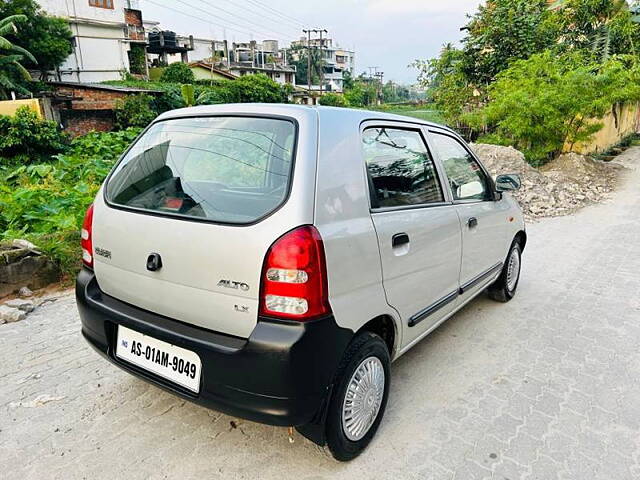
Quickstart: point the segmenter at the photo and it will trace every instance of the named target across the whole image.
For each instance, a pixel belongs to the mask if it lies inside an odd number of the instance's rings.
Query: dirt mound
[[[493,176],[508,173],[518,173],[522,181],[522,188],[513,194],[520,203],[527,219],[563,215],[589,204],[599,201],[614,189],[621,167],[619,165],[600,162],[578,154],[572,153],[562,155],[539,170],[532,167],[527,163],[522,153],[512,147],[507,147],[483,144],[470,145]]]

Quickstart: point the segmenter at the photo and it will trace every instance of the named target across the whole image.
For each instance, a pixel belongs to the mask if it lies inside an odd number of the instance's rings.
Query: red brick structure
[[[98,131],[109,131],[113,129],[114,123],[114,109],[118,100],[123,100],[128,96],[143,93],[151,95],[158,95],[162,93],[158,91],[99,84],[88,84],[64,82],[52,82],[53,91],[52,106],[58,115],[64,129],[74,137],[85,134],[93,130]]]
[[[124,8],[125,18],[125,22],[127,26],[127,38],[131,40],[145,41],[145,32],[143,24],[142,15],[141,11],[139,10]]]

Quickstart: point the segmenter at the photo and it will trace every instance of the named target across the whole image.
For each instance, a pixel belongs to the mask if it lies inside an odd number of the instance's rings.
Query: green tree
[[[296,67],[296,84],[301,86],[308,85],[308,50],[304,47],[296,47],[298,48],[290,49],[287,53],[288,58],[287,63]],[[320,75],[322,66],[324,63],[320,56],[320,51],[316,48],[312,48],[310,52],[311,60],[311,85],[318,85],[320,82]]]
[[[130,95],[123,100],[116,101],[115,110],[115,125],[117,129],[125,129],[131,127],[145,127],[157,116],[157,112],[153,108],[153,98],[146,94]]]
[[[493,132],[487,140],[496,143],[512,145],[524,151],[529,162],[535,165],[543,164],[562,151],[566,144],[570,149],[578,142],[588,141],[603,126],[592,119],[602,118],[617,103],[640,100],[640,68],[637,59],[628,56],[614,57],[602,65],[584,64],[584,58],[579,54],[560,56],[548,51],[517,62],[499,74],[496,81],[489,89],[489,102],[485,107],[467,115],[466,120],[477,128],[488,126]]]
[[[33,54],[34,60],[27,58],[26,67],[32,69],[38,69],[41,73],[41,79],[46,79],[47,72],[54,70],[72,53],[72,33],[66,19],[50,16],[43,12],[34,0],[11,0],[0,3],[0,18],[12,15],[23,15],[27,18],[21,23],[20,28],[12,37],[14,42]]]
[[[350,106],[359,107],[364,107],[376,103],[378,92],[377,84],[372,79],[368,78],[363,74],[362,74],[353,81],[352,87],[348,89],[344,88],[344,98]]]
[[[354,84],[354,79],[352,73],[348,70],[344,70],[342,75],[343,81],[343,90],[347,90],[353,88]]]
[[[428,95],[442,114],[446,122],[455,126],[460,126],[460,120],[462,115],[479,105],[483,99],[483,95],[469,80],[464,68],[464,52],[450,44],[443,46],[440,57],[426,61],[417,61],[412,65],[420,70],[418,78],[421,84],[429,88]]]
[[[180,62],[175,62],[166,67],[160,78],[160,81],[166,83],[176,83],[187,84],[194,83],[195,77],[193,72],[186,63]]]
[[[67,137],[56,123],[39,119],[36,113],[26,107],[20,107],[13,116],[0,115],[0,156],[4,158],[0,163],[11,164],[16,163],[25,164],[36,163],[42,161],[49,161],[52,155],[62,152],[66,149],[68,141]]]
[[[32,54],[24,48],[14,44],[6,38],[7,35],[17,31],[16,22],[23,23],[26,19],[25,15],[13,15],[0,20],[0,98],[8,98],[10,91],[14,90],[18,92],[28,94],[28,90],[24,88],[23,83],[32,80],[30,75],[21,62],[26,60],[36,62]]]
[[[557,35],[552,13],[548,8],[547,0],[491,0],[480,6],[477,13],[473,15],[466,28],[467,34],[463,41],[463,70],[469,81],[477,86],[489,84],[499,72],[505,69],[515,60],[524,59],[552,45]]]
[[[561,32],[560,44],[565,47],[591,51],[593,59],[600,62],[606,62],[610,55],[618,54],[637,53],[636,47],[640,42],[640,17],[632,13],[626,0],[557,0],[552,7],[557,17]]]
[[[339,94],[333,93],[327,93],[320,97],[318,101],[320,105],[328,106],[343,107],[347,107],[348,103],[344,96]]]
[[[234,80],[231,80],[226,83],[226,87],[228,94],[228,101],[240,103],[256,102],[267,103],[286,103],[288,100],[288,89],[280,85],[263,74],[255,74],[251,75],[246,75]]]

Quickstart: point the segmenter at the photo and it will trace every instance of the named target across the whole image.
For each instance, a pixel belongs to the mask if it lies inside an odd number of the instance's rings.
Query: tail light
[[[93,211],[93,204],[91,204],[85,214],[81,232],[82,262],[87,266],[93,268],[93,256],[92,233]]]
[[[319,233],[313,226],[302,226],[291,231],[281,237],[271,246],[266,255],[261,277],[260,314],[265,316],[306,321],[332,312],[328,300],[326,264],[323,243]]]

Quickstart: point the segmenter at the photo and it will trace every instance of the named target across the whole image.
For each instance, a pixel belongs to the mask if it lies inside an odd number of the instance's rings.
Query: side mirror
[[[496,185],[496,190],[499,192],[511,191],[518,190],[521,186],[521,181],[519,175],[515,174],[505,174],[497,176],[495,183]]]

